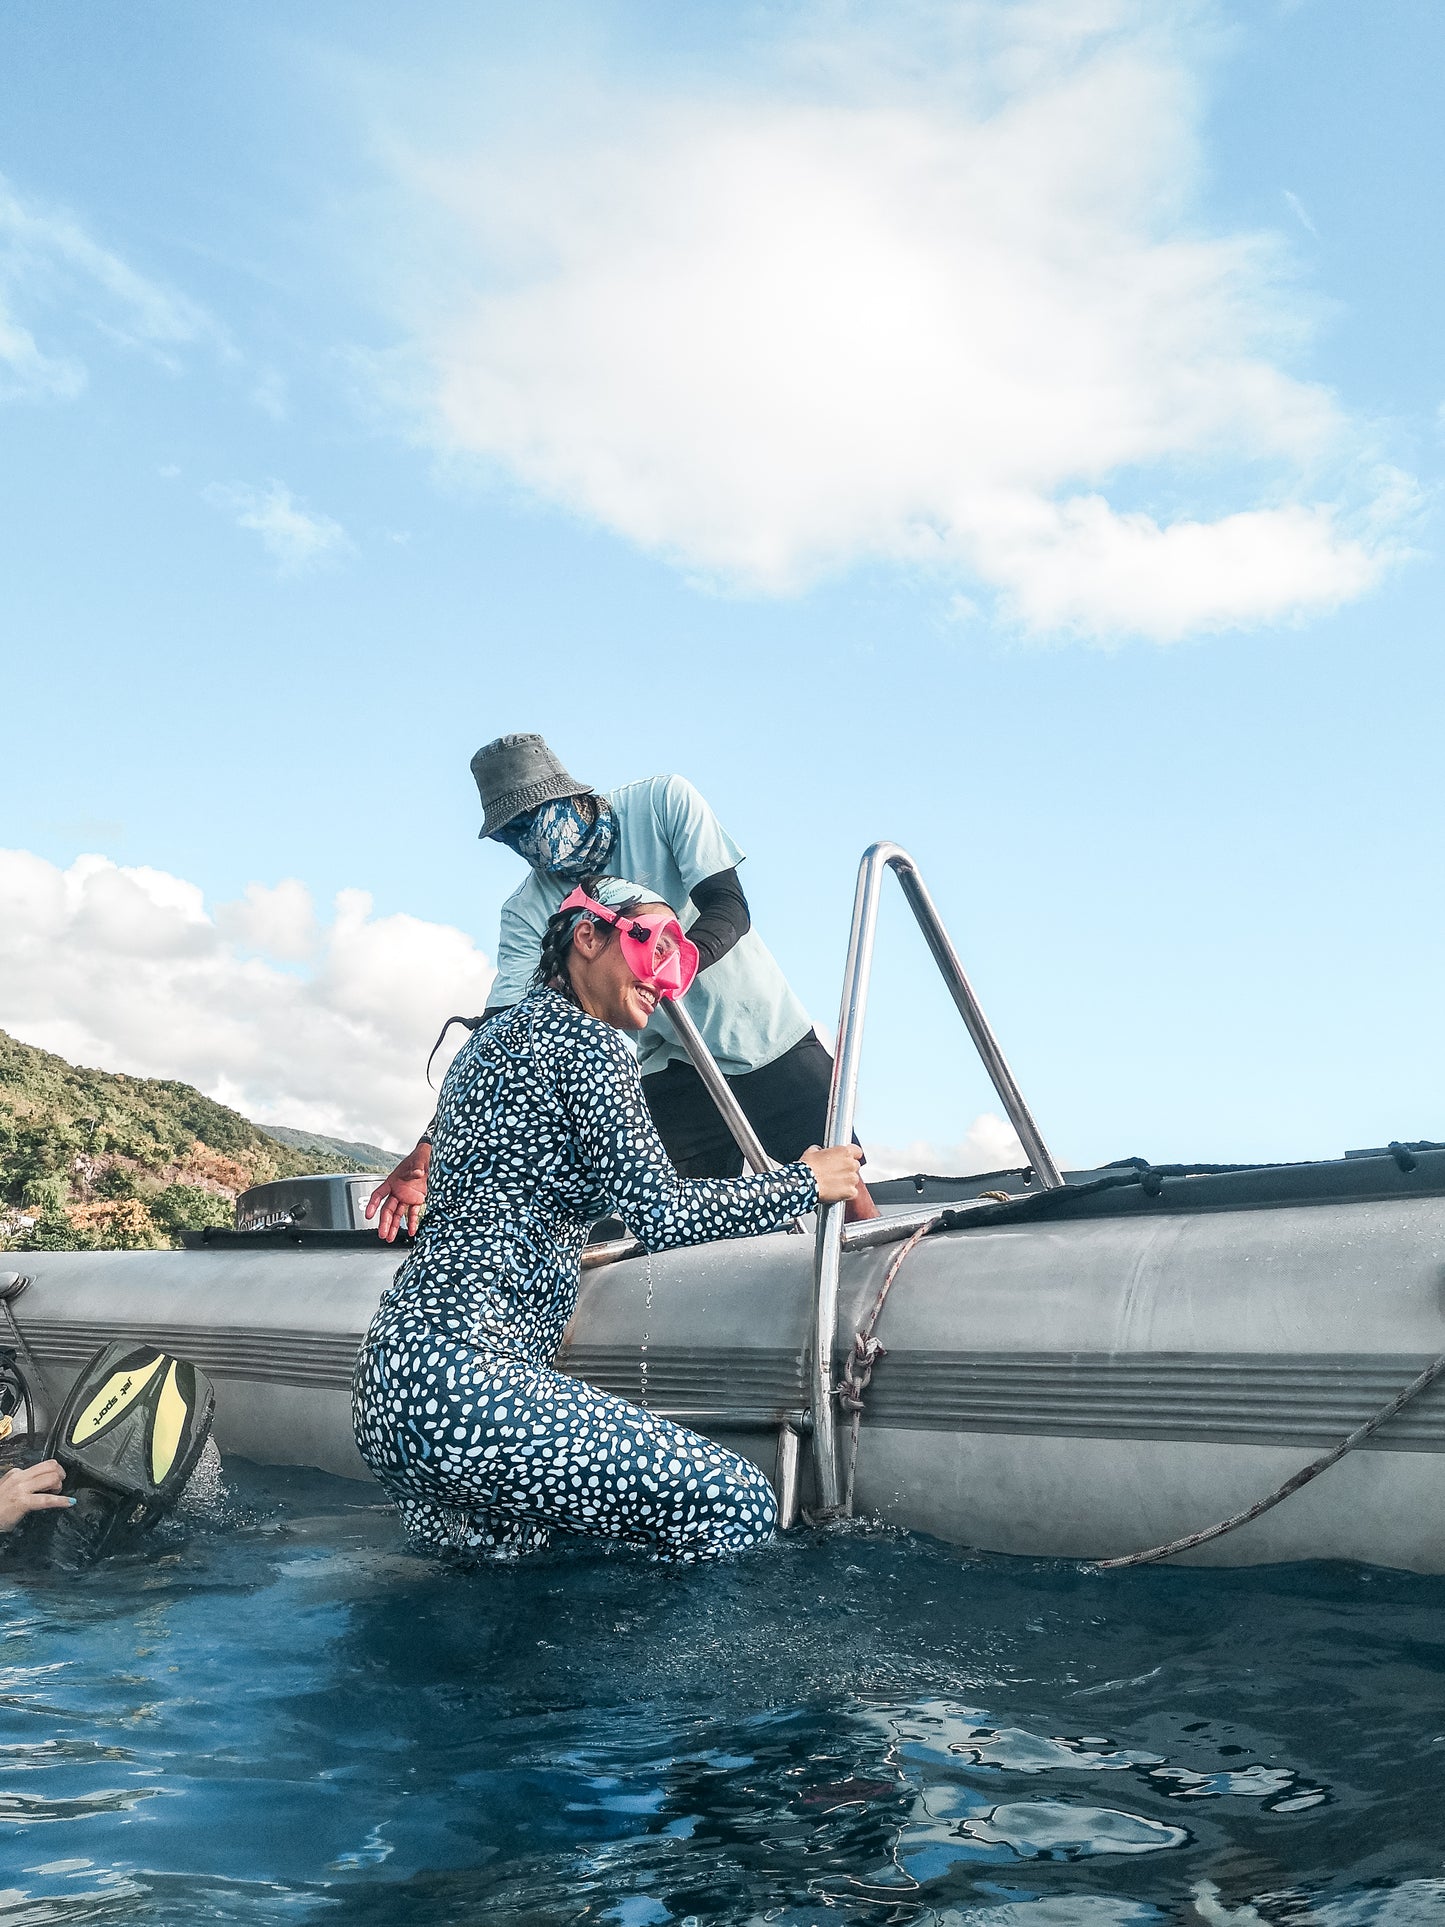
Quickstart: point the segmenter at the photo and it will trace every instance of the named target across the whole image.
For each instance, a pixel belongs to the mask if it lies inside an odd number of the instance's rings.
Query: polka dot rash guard
[[[771,1536],[777,1515],[771,1487],[755,1466],[678,1425],[551,1368],[577,1295],[581,1252],[592,1220],[615,1211],[649,1250],[774,1231],[816,1207],[816,1182],[806,1164],[741,1179],[682,1180],[666,1157],[643,1098],[636,1061],[618,1033],[552,990],[541,990],[481,1026],[461,1049],[445,1077],[435,1128],[425,1221],[369,1327],[352,1387],[354,1427],[361,1454],[398,1504],[409,1536],[419,1548],[466,1554],[521,1552],[545,1545],[551,1528],[629,1542],[673,1559],[698,1559],[753,1545]]]

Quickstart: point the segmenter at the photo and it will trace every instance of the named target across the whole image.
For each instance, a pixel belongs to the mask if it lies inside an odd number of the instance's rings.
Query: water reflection
[[[981,1923],[983,1927],[1128,1927],[1157,1922],[1389,1923],[1439,1918],[1440,1688],[1445,1586],[1394,1574],[1164,1572],[1109,1579],[1068,1568],[984,1560],[885,1531],[799,1537],[730,1567],[674,1573],[637,1558],[561,1549],[537,1561],[470,1574],[444,1573],[399,1552],[390,1510],[333,1481],[241,1471],[230,1517],[179,1531],[158,1562],[112,1565],[103,1582],[14,1581],[0,1599],[0,1755],[11,1805],[0,1808],[0,1920],[452,1922],[462,1920],[778,1923]]]

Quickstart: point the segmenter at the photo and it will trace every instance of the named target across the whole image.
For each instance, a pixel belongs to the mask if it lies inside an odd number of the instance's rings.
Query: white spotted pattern
[[[755,1544],[772,1534],[777,1511],[769,1484],[751,1464],[672,1422],[550,1369],[577,1294],[581,1250],[591,1220],[613,1210],[650,1249],[776,1230],[817,1203],[813,1173],[801,1163],[765,1177],[685,1181],[672,1168],[648,1114],[634,1058],[617,1033],[546,989],[477,1029],[448,1070],[436,1121],[426,1220],[374,1318],[358,1360],[352,1401],[357,1442],[365,1459],[396,1499],[413,1542],[439,1550],[516,1553],[543,1545],[550,1527],[643,1545],[671,1558],[694,1559]]]

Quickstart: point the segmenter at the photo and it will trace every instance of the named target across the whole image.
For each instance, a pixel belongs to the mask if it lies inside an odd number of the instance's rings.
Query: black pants
[[[779,1058],[757,1070],[726,1079],[769,1155],[781,1163],[794,1163],[809,1146],[823,1142],[832,1069],[832,1057],[812,1031]],[[641,1083],[652,1116],[667,1151],[679,1174],[688,1178],[740,1176],[744,1169],[743,1156],[692,1064],[671,1062],[662,1071],[646,1075]]]

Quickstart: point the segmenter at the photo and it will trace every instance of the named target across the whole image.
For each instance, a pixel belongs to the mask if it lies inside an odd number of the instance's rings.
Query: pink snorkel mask
[[[560,904],[560,911],[581,910],[594,920],[617,928],[623,957],[637,979],[654,990],[660,1000],[670,1000],[684,994],[696,976],[700,961],[696,946],[687,939],[677,918],[667,911],[628,916],[597,901],[577,887]]]

